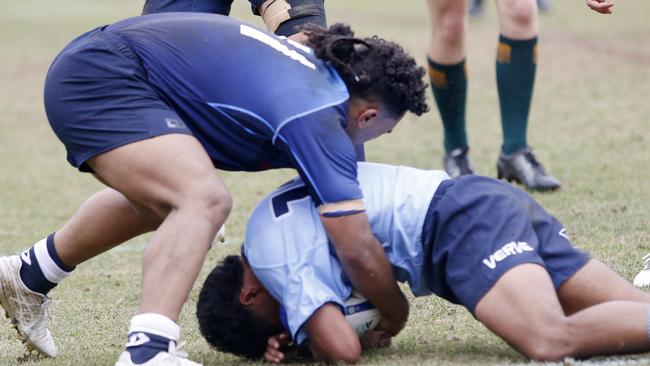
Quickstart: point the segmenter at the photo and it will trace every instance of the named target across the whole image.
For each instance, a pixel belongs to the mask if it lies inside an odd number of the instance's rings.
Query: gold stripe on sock
[[[499,43],[497,51],[497,61],[501,63],[510,63],[511,61],[511,56],[512,48],[510,45],[503,43]]]
[[[441,89],[447,89],[448,87],[447,79],[446,78],[446,74],[442,71],[434,69],[431,65],[429,65],[428,70],[430,80],[434,87]]]

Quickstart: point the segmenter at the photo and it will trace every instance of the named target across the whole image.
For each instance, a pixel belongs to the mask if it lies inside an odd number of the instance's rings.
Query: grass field
[[[630,280],[640,267],[639,258],[650,250],[650,134],[648,124],[650,117],[650,44],[649,1],[618,1],[614,16],[601,16],[588,10],[582,0],[557,0],[553,12],[541,18],[540,58],[528,140],[549,170],[565,184],[558,193],[532,195],[566,224],[575,242]],[[0,256],[19,252],[63,224],[89,195],[102,187],[91,176],[79,174],[66,163],[64,148],[51,131],[44,114],[42,99],[43,80],[51,59],[73,37],[93,27],[140,13],[141,2],[132,0],[69,0],[49,1],[25,0],[5,3],[0,14],[0,234]],[[51,328],[62,354],[55,360],[25,359],[20,365],[108,365],[115,362],[124,345],[128,321],[138,308],[141,254],[147,238],[143,236],[79,266],[74,275],[51,293],[54,300]],[[435,297],[413,300],[409,324],[388,349],[364,355],[362,364],[411,365],[519,364],[528,362],[501,340],[492,335],[465,310]],[[468,130],[474,164],[480,174],[494,176],[501,134],[494,74],[494,56],[498,30],[492,2],[485,17],[471,22],[468,62],[470,83]],[[428,28],[424,1],[411,1],[327,0],[329,22],[340,21],[351,23],[360,35],[375,33],[404,44],[424,65]],[[443,131],[435,107],[421,119],[408,116],[392,134],[368,145],[368,160],[427,168],[441,168]],[[289,170],[251,174],[223,173],[236,201],[228,225],[228,244],[211,250],[198,283],[202,282],[205,275],[224,255],[237,253],[242,239],[246,215],[261,196],[295,173]],[[196,286],[180,320],[185,348],[192,358],[207,365],[238,364],[243,360],[212,351],[199,335],[193,313],[198,292]],[[17,365],[23,350],[6,320],[0,321],[0,365]],[[233,14],[258,22],[248,14],[248,3],[240,0]],[[621,364],[650,364],[642,355],[615,360]]]

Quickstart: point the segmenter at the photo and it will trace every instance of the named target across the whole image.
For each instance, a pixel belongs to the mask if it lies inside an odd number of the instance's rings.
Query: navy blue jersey
[[[225,15],[229,15],[233,0],[146,0],[143,9],[143,14],[150,14],[164,12],[201,12]],[[250,0],[251,4],[255,9],[264,1],[262,0]]]
[[[229,13],[232,0],[146,0],[143,9],[143,14],[150,14],[164,12],[202,12],[226,15],[230,14]]]
[[[235,19],[215,15],[194,13],[164,13],[132,18],[110,25],[102,31],[123,38],[141,60],[147,75],[147,81],[182,120],[203,145],[217,168],[229,170],[257,171],[272,168],[295,167],[306,182],[317,205],[328,208],[323,212],[341,212],[341,207],[354,208],[362,196],[357,180],[354,148],[344,129],[347,124],[348,96],[347,88],[333,68],[315,57],[311,49],[261,30]]]

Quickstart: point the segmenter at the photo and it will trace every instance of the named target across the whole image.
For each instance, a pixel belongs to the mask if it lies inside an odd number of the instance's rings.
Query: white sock
[[[72,273],[71,271],[66,271],[57,264],[48,251],[47,237],[37,242],[33,247],[35,256],[38,262],[38,265],[46,279],[51,283],[58,284]]]
[[[178,341],[180,334],[180,326],[168,317],[154,313],[143,313],[135,316],[131,319],[129,333],[139,332],[143,332],[161,336],[176,342]]]

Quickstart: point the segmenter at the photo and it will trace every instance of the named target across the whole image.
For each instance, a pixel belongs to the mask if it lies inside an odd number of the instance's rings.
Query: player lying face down
[[[357,179],[354,146],[390,131],[408,110],[419,115],[427,110],[422,68],[396,44],[374,37],[356,38],[349,27],[339,24],[327,29],[312,27],[305,29],[310,48],[276,36],[232,18],[206,14],[172,13],[137,17],[94,29],[73,40],[54,60],[45,82],[45,108],[52,128],[66,147],[70,164],[82,171],[91,172],[109,187],[91,197],[68,223],[26,252],[22,261],[18,256],[0,257],[0,283],[9,284],[0,300],[28,344],[51,358],[58,353],[48,329],[46,294],[81,263],[142,233],[155,231],[144,254],[142,294],[139,313],[131,322],[129,342],[119,364],[156,362],[155,358],[177,357],[164,351],[177,345],[179,330],[176,320],[199,271],[212,239],[229,214],[233,198],[215,169],[254,171],[278,168],[294,168],[303,176],[323,224],[353,284],[384,313],[384,326],[394,335],[405,325],[409,306],[397,287],[389,263],[369,225]],[[33,302],[16,301],[28,295]]]
[[[379,239],[393,267],[396,279],[408,283],[415,296],[437,295],[465,307],[489,329],[529,358],[546,361],[605,354],[627,353],[648,350],[648,315],[650,295],[636,289],[604,265],[572,245],[563,226],[524,192],[509,185],[486,177],[468,176],[450,180],[445,173],[369,163],[359,163],[359,179],[372,229]],[[241,256],[228,256],[206,279],[199,298],[197,314],[202,335],[217,349],[251,358],[263,357],[269,362],[279,362],[286,358],[282,346],[291,341],[308,346],[316,360],[356,362],[360,354],[359,338],[340,312],[352,289],[330,245],[303,183],[296,179],[279,188],[261,201],[250,217]]]

